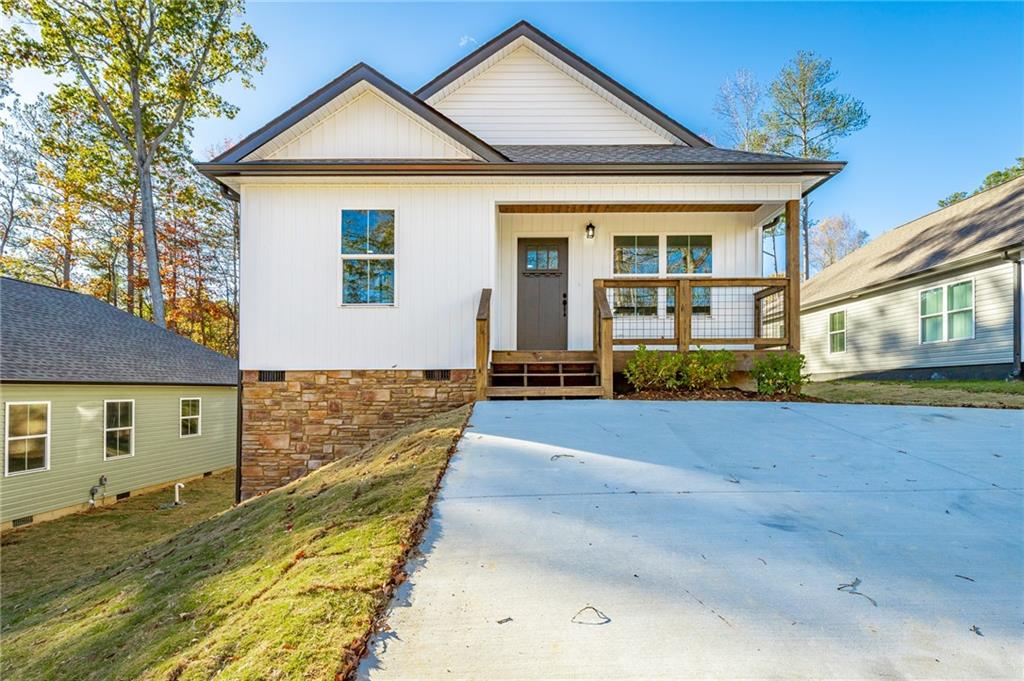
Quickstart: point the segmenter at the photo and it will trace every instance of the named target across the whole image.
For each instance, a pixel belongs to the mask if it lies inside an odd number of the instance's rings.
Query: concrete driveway
[[[935,678],[1022,678],[1024,669],[1024,412],[1000,410],[807,404],[585,401],[479,403],[449,471],[415,570],[394,601],[385,631],[360,669],[363,679]]]

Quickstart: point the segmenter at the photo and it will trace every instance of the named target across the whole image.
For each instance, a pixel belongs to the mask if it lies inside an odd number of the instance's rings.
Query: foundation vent
[[[127,492],[123,492],[116,495],[116,501],[120,501],[126,499],[130,497],[130,491],[125,491]]]
[[[33,521],[33,516],[24,516],[26,517],[17,518],[12,520],[12,527],[16,528],[31,524]]]
[[[258,382],[283,382],[285,379],[285,372],[282,370],[259,370]]]
[[[425,380],[430,381],[451,381],[451,369],[432,369],[430,370],[425,370],[424,373]]]

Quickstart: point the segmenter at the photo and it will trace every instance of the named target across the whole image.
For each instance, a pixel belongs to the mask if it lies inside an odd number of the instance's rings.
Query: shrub
[[[648,350],[645,346],[640,345],[624,369],[624,374],[628,382],[638,391],[649,390],[674,389],[678,387],[683,368],[683,357],[676,353],[653,350]]]
[[[728,350],[707,350],[699,348],[695,351],[688,353],[686,357],[684,371],[681,372],[685,387],[694,390],[722,389],[728,384],[730,374],[735,364],[735,354]]]
[[[771,395],[780,394],[798,394],[801,386],[808,382],[809,375],[804,373],[806,363],[804,355],[797,353],[779,353],[770,353],[767,358],[755,362],[752,373],[757,385],[757,389],[760,394]]]

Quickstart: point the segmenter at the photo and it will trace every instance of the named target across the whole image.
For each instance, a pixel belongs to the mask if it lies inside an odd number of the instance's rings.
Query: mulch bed
[[[826,400],[804,395],[789,395],[785,394],[771,395],[763,395],[756,392],[742,390],[733,388],[697,391],[689,391],[650,390],[616,394],[615,399],[631,400],[668,401],[750,401],[773,402],[799,402],[820,403]]]

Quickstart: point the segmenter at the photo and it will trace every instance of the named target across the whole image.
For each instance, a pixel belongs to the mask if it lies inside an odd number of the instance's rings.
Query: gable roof
[[[9,382],[212,385],[235,385],[237,381],[237,362],[229,358],[88,295],[2,276],[0,280],[0,381]]]
[[[1020,177],[912,221],[885,233],[809,279],[801,288],[802,309],[846,297],[858,291],[904,280],[933,270],[1024,245],[1024,177]]]
[[[455,82],[499,52],[518,40],[525,39],[535,44],[572,69],[589,79],[686,144],[696,147],[709,147],[711,144],[640,97],[526,21],[521,21],[487,42],[453,65],[416,91],[415,95],[425,101]]]
[[[378,89],[410,112],[446,134],[484,160],[492,162],[501,162],[507,160],[492,147],[395,83],[365,63],[361,62],[310,95],[213,159],[214,163],[236,163],[244,160],[247,156],[286,131],[359,83],[366,82]]]

